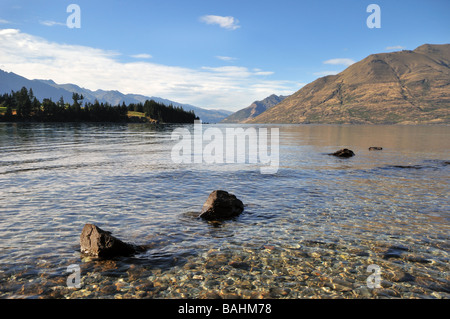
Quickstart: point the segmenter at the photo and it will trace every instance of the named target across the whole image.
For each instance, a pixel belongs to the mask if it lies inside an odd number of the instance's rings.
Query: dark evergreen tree
[[[15,100],[17,111],[17,115],[22,118],[29,118],[31,114],[32,108],[32,103],[30,99],[28,90],[24,87],[21,87],[23,88],[19,91],[15,93]]]

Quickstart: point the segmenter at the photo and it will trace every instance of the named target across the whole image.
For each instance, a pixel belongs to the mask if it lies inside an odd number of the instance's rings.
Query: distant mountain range
[[[55,102],[62,96],[65,101],[72,102],[72,92],[83,94],[86,102],[107,102],[113,105],[144,102],[151,99],[167,105],[181,106],[186,110],[192,110],[206,123],[313,123],[336,124],[422,124],[443,123],[450,124],[450,44],[435,45],[425,44],[412,51],[406,50],[396,52],[373,54],[358,62],[353,64],[339,74],[322,77],[308,84],[289,97],[272,95],[260,101],[256,101],[249,106],[235,113],[223,110],[209,110],[156,97],[150,97],[134,94],[124,94],[118,91],[88,90],[73,84],[57,84],[51,80],[29,80],[16,74],[0,71],[0,94],[19,90],[23,87],[32,88],[37,99],[52,98]]]
[[[275,106],[248,121],[250,123],[294,123],[383,124],[387,123],[396,124],[450,123],[450,44],[437,45],[425,44],[412,51],[406,50],[389,53],[374,54],[350,66],[339,74],[322,77],[307,85]]]
[[[62,95],[66,102],[72,103],[72,93],[77,93],[82,94],[84,98],[84,102],[89,102],[94,103],[96,99],[101,103],[108,103],[112,105],[118,105],[125,101],[125,104],[145,102],[147,100],[152,100],[167,105],[180,106],[187,111],[193,110],[198,117],[204,122],[213,123],[217,123],[234,112],[223,110],[211,110],[205,109],[188,104],[184,104],[158,97],[151,97],[135,94],[124,94],[118,91],[110,90],[112,91],[98,90],[94,91],[83,88],[73,84],[58,84],[51,80],[30,80],[11,72],[6,72],[0,69],[0,94],[7,93],[20,90],[23,87],[32,88],[34,95],[41,101],[45,98],[50,98],[54,101],[58,101]]]
[[[251,105],[232,114],[221,121],[221,123],[246,123],[257,116],[284,100],[288,96],[278,96],[274,94],[260,101],[254,101]]]

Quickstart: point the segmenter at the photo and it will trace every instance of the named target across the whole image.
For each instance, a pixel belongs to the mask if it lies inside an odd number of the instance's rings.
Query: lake
[[[16,123],[0,123],[0,298],[345,298],[450,298],[449,258],[450,216],[450,126],[330,125],[276,125],[253,126],[279,129],[279,168],[275,174],[261,174],[259,163],[173,163],[170,152],[176,143],[170,136],[177,127],[193,131],[193,125]],[[145,253],[107,260],[81,255],[78,241],[85,223],[93,223],[124,241],[151,247]],[[246,209],[238,218],[220,222],[207,222],[197,217],[212,190],[227,190],[243,201]],[[67,287],[69,265],[79,265],[81,288]],[[356,156],[345,159],[327,155],[342,148],[352,149]],[[216,128],[222,130],[239,125],[203,125],[203,129]],[[380,146],[384,150],[368,151],[370,146]]]

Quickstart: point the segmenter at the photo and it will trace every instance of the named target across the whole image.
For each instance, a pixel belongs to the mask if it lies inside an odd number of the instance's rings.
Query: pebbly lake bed
[[[253,298],[429,298],[450,298],[449,250],[450,224],[449,194],[450,160],[450,126],[440,125],[418,126],[370,125],[291,125],[253,126],[279,128],[279,168],[274,174],[262,174],[258,163],[225,164],[211,163],[174,163],[171,152],[176,142],[170,138],[175,128],[194,129],[192,125],[16,123],[0,123],[0,298]],[[131,257],[119,257],[107,260],[80,254],[79,237],[85,223],[94,223],[124,241],[151,247],[146,251]],[[220,222],[208,222],[197,217],[211,190],[223,189],[236,195],[245,205],[244,213],[234,219]],[[80,266],[80,288],[67,287],[69,265]],[[356,153],[354,157],[343,159],[326,155],[342,148],[350,148]],[[203,125],[203,129],[237,127],[232,125]],[[371,284],[374,275],[378,275],[375,289]],[[379,151],[368,151],[373,146],[384,147]],[[372,272],[374,264],[379,273]]]

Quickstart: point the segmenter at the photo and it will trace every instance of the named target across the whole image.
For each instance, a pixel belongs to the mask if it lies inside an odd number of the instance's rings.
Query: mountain
[[[0,69],[0,94],[7,93],[11,93],[11,91],[19,91],[23,87],[32,88],[35,96],[41,101],[45,98],[51,98],[55,101],[59,100],[62,95],[65,101],[72,101],[72,93],[62,88],[53,87],[46,84],[38,80],[29,80],[23,77],[11,72],[6,72]]]
[[[346,123],[379,124],[385,123],[402,124],[450,123],[450,44],[437,45],[425,44],[412,51],[406,50],[389,53],[374,54],[350,66],[339,74],[322,77],[307,85],[275,106],[249,121],[252,123]]]
[[[288,96],[278,96],[274,94],[260,101],[254,101],[251,105],[232,114],[221,121],[221,123],[245,123],[264,112],[268,109],[276,105],[285,99]]]
[[[83,94],[85,101],[94,102],[96,98],[100,102],[107,102],[113,105],[121,104],[123,101],[125,104],[136,103],[143,103],[147,100],[153,100],[159,103],[162,103],[166,105],[180,106],[187,111],[193,110],[198,117],[204,122],[211,123],[215,123],[219,122],[224,118],[233,112],[222,110],[211,110],[205,109],[188,104],[183,104],[166,99],[152,96],[150,97],[137,94],[124,94],[118,91],[109,91],[99,90],[93,91],[85,89],[73,84],[66,84],[60,85],[51,80],[38,80],[57,88],[62,88],[68,91]]]
[[[148,100],[154,100],[159,103],[167,105],[180,106],[187,111],[193,110],[198,117],[204,122],[213,123],[219,122],[233,112],[222,110],[211,110],[205,109],[188,104],[184,104],[157,97],[151,97],[135,94],[124,94],[118,91],[112,90],[109,91],[101,90],[92,91],[73,84],[58,84],[51,80],[30,80],[11,72],[6,72],[0,69],[0,94],[9,93],[12,91],[17,91],[24,87],[33,89],[33,94],[41,101],[45,98],[50,98],[54,101],[58,101],[62,95],[66,102],[72,102],[72,93],[77,93],[82,94],[84,98],[84,102],[89,102],[94,103],[96,99],[101,103],[108,103],[113,105],[134,103],[142,103]]]

